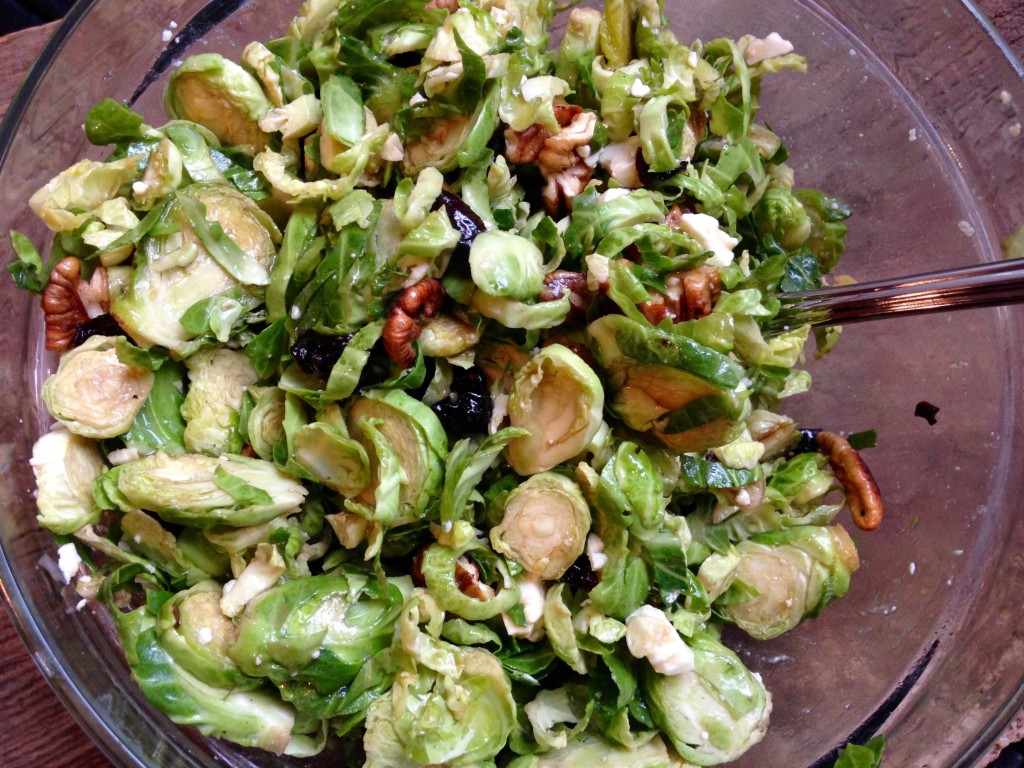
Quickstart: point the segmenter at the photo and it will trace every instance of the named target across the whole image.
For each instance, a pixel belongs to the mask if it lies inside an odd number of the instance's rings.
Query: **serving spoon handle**
[[[765,333],[771,335],[804,325],[815,327],[855,323],[896,315],[917,315],[961,309],[997,306],[1024,302],[1024,260],[1008,260],[869,282],[827,287],[808,291],[779,294],[782,307],[778,315],[764,325]]]

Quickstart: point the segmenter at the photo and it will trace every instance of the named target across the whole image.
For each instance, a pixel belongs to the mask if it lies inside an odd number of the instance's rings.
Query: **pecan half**
[[[544,285],[539,295],[540,301],[544,302],[555,301],[567,295],[571,306],[574,311],[585,314],[594,298],[589,288],[586,275],[576,272],[565,270],[556,270],[545,276]]]
[[[702,265],[696,268],[680,273],[675,273],[666,279],[666,286],[672,279],[681,279],[682,286],[681,319],[690,320],[702,318],[710,314],[717,299],[721,292],[722,280],[719,268]]]
[[[553,135],[545,140],[543,148],[537,158],[543,169],[556,170],[570,167],[580,162],[582,158],[579,153],[580,148],[588,147],[593,139],[597,118],[596,113],[584,112],[577,107],[577,112],[570,122],[564,125],[558,134]]]
[[[869,469],[859,454],[846,439],[835,433],[823,431],[816,436],[816,442],[819,448],[828,458],[836,477],[843,486],[853,519],[858,528],[867,531],[876,530],[882,522],[884,510],[880,491]]]
[[[592,176],[593,170],[582,161],[573,166],[552,174],[544,173],[546,184],[542,192],[542,199],[547,213],[553,217],[559,218],[571,209],[570,201],[584,191]]]
[[[50,279],[43,293],[41,303],[44,314],[45,328],[45,346],[47,350],[62,353],[71,348],[74,339],[77,326],[89,320],[89,316],[78,291],[81,274],[81,262],[76,257],[67,257],[56,264],[50,275]]]
[[[506,160],[511,163],[520,164],[532,163],[536,161],[546,141],[551,135],[547,128],[540,124],[534,124],[522,131],[516,131],[510,127],[505,129],[504,136],[506,145],[505,154]]]
[[[489,600],[495,596],[494,589],[481,581],[479,567],[463,555],[455,561],[454,579],[457,586],[462,593],[472,598],[480,600]]]
[[[422,331],[421,320],[435,316],[440,311],[445,295],[444,287],[437,279],[427,278],[407,288],[401,293],[394,303],[382,334],[382,342],[387,353],[402,369],[412,368],[416,360],[416,353],[413,344]]]

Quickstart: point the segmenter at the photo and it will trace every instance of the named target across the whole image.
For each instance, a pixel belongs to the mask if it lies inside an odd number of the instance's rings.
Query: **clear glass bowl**
[[[734,639],[774,694],[773,722],[767,737],[738,766],[827,766],[838,745],[882,731],[889,737],[888,766],[974,766],[1024,701],[1024,523],[1020,515],[1024,493],[1022,366],[1024,315],[1016,308],[881,322],[848,328],[836,353],[813,365],[814,391],[789,407],[802,425],[852,431],[877,428],[880,446],[866,454],[885,496],[888,515],[881,532],[857,536],[863,563],[848,597],[780,640],[758,644]],[[810,59],[811,73],[767,78],[763,101],[766,118],[789,144],[800,185],[826,188],[850,202],[856,211],[842,272],[867,279],[1002,258],[999,243],[1024,221],[1024,143],[1019,137],[1024,91],[1020,68],[970,3],[892,0],[882,13],[877,0],[761,0],[754,14],[743,0],[696,3],[668,0],[666,10],[682,40],[781,31]],[[44,567],[55,555],[50,536],[35,526],[29,456],[34,438],[49,426],[36,392],[55,360],[43,352],[37,301],[0,279],[6,340],[0,360],[0,388],[9,402],[0,412],[0,580],[21,632],[59,695],[105,751],[121,766],[287,765],[291,761],[241,750],[173,726],[146,704],[132,682],[101,611],[73,611],[76,600]],[[162,123],[159,93],[168,68],[190,53],[213,49],[237,57],[246,41],[279,36],[295,9],[274,0],[138,3],[98,0],[79,3],[31,72],[0,132],[0,233],[17,228],[42,243],[46,235],[25,206],[30,193],[78,158],[103,155],[85,142],[80,126],[88,108],[104,96],[133,101],[152,123]],[[922,400],[940,408],[935,426],[914,415]],[[178,24],[169,43],[162,39],[172,20]]]

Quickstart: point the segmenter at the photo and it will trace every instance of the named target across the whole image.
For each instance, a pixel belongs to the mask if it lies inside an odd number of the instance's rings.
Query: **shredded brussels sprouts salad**
[[[777,293],[819,287],[844,249],[846,205],[818,191],[796,188],[780,136],[756,120],[760,77],[806,63],[779,34],[681,45],[667,27],[657,0],[607,0],[603,8],[556,8],[550,0],[307,0],[282,39],[248,44],[238,63],[209,52],[188,58],[171,74],[163,100],[171,121],[157,129],[112,99],[94,106],[84,124],[91,143],[114,148],[104,162],[81,160],[42,187],[29,204],[55,234],[46,264],[25,236],[12,232],[17,283],[43,294],[46,346],[61,356],[41,395],[56,424],[33,448],[40,524],[57,535],[61,568],[80,596],[108,606],[135,679],[148,699],[173,721],[240,744],[300,757],[333,748],[347,764],[379,768],[493,766],[704,766],[731,762],[763,738],[771,709],[770,693],[720,637],[727,624],[761,640],[781,635],[846,593],[859,560],[851,538],[833,519],[846,506],[865,531],[879,526],[882,502],[857,450],[871,440],[800,429],[778,406],[811,385],[802,363],[810,328],[765,336],[761,324],[779,312]],[[565,38],[548,50],[555,13],[567,14]],[[820,355],[838,338],[829,330],[815,340]]]

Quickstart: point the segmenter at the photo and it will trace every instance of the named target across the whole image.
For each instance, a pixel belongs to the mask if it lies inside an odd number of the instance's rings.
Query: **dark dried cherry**
[[[303,372],[325,378],[329,376],[333,367],[337,363],[352,337],[348,335],[337,336],[321,334],[314,332],[307,332],[297,339],[290,349],[292,357]]]
[[[111,314],[103,314],[75,326],[75,332],[71,347],[77,347],[84,343],[90,337],[99,335],[109,337],[123,336],[127,335]]]
[[[453,378],[448,396],[431,406],[451,439],[455,440],[472,435],[486,434],[493,410],[493,405],[486,378],[482,370],[476,367],[468,369],[453,367]]]
[[[485,230],[485,225],[481,218],[463,201],[458,196],[443,190],[433,204],[431,210],[435,211],[443,207],[452,225],[460,233],[460,240],[453,253],[452,267],[461,272],[467,271],[468,265],[469,250],[476,237]]]
[[[587,591],[594,589],[599,583],[600,579],[599,575],[594,571],[587,555],[583,554],[569,567],[561,577],[560,581],[573,587]]]

